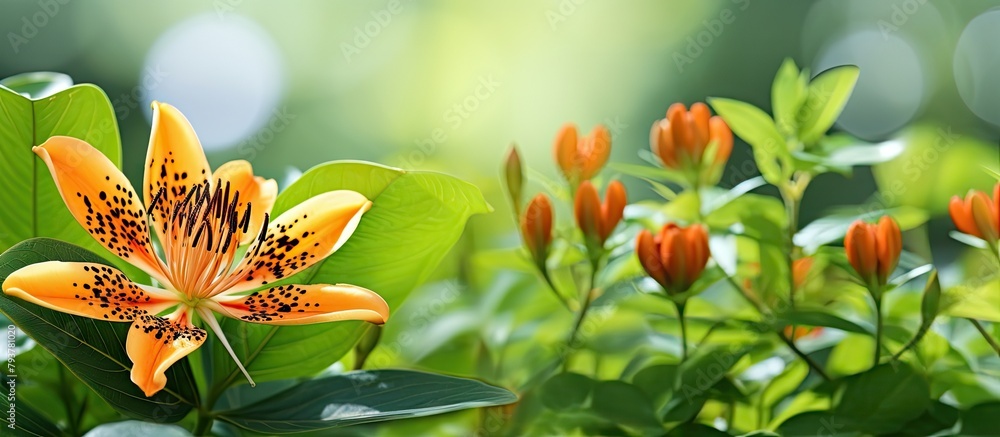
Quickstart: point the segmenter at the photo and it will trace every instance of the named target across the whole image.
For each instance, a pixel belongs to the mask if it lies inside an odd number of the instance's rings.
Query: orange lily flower
[[[891,217],[883,216],[877,224],[869,224],[859,220],[852,223],[848,230],[844,240],[845,252],[850,263],[873,292],[875,287],[880,288],[887,283],[890,275],[898,263],[902,248],[901,233],[897,223]]]
[[[650,139],[651,149],[658,156],[665,167],[677,170],[691,171],[688,177],[691,184],[706,184],[713,185],[718,182],[724,167],[731,153],[733,145],[732,131],[721,117],[711,115],[710,109],[703,103],[699,102],[692,105],[690,111],[681,103],[675,103],[669,107],[666,118],[653,123]],[[714,142],[716,146],[713,156],[705,157],[709,145]]]
[[[669,223],[663,227],[655,237],[647,230],[642,230],[637,237],[636,252],[640,262],[648,274],[664,287],[668,294],[675,295],[687,291],[700,276],[705,267],[710,256],[707,231],[700,225],[695,225],[685,228]]]
[[[960,232],[980,238],[995,246],[1000,238],[1000,181],[994,187],[993,199],[990,199],[984,192],[970,190],[964,200],[957,196],[952,197],[949,206],[949,211],[953,221]]]
[[[585,181],[580,184],[576,194],[574,211],[578,225],[585,237],[599,248],[603,247],[605,242],[622,218],[624,208],[626,204],[626,194],[624,186],[621,182],[616,180],[611,182],[608,186],[604,203],[602,204],[597,190],[590,181]]]
[[[229,162],[212,173],[192,126],[178,110],[166,104],[153,103],[153,126],[147,157],[142,202],[128,180],[104,155],[82,140],[55,136],[33,150],[46,164],[67,207],[82,226],[112,253],[145,271],[158,282],[158,288],[131,282],[121,271],[101,264],[51,261],[30,265],[13,272],[1,286],[5,293],[54,310],[85,317],[133,324],[126,339],[127,356],[132,360],[131,379],[149,397],[166,387],[166,369],[204,344],[207,332],[191,323],[196,315],[218,336],[252,385],[252,379],[233,353],[213,313],[253,323],[279,325],[316,323],[339,320],[363,320],[380,324],[386,321],[390,309],[378,294],[356,286],[326,284],[267,286],[321,261],[342,246],[352,234],[372,202],[354,191],[332,191],[312,197],[270,221],[269,213],[277,192],[276,182],[253,176],[250,164],[244,161]],[[233,266],[239,244],[251,243],[242,260]],[[163,258],[158,256],[153,246],[150,227],[162,246]]]
[[[607,129],[601,125],[596,126],[588,136],[579,139],[576,126],[567,124],[562,127],[557,135],[554,148],[556,161],[563,174],[574,188],[581,182],[590,179],[596,175],[606,163],[610,155],[611,143],[611,136]]]
[[[545,194],[537,194],[529,203],[521,219],[521,231],[524,241],[536,264],[544,271],[549,248],[552,241],[553,209],[551,203]]]

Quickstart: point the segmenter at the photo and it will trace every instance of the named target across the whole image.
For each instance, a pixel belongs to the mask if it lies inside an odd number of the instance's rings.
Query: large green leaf
[[[131,417],[150,421],[167,422],[180,420],[199,399],[191,371],[186,359],[177,362],[167,372],[168,383],[165,389],[149,398],[130,380],[131,363],[125,351],[125,340],[130,326],[126,323],[115,323],[64,314],[0,294],[0,310],[21,330],[30,336],[42,347],[51,353],[72,373],[118,411]],[[75,246],[58,241],[40,238],[22,242],[0,255],[0,283],[19,268],[44,261],[57,261],[108,263],[97,255]]]
[[[446,175],[428,172],[411,172],[364,162],[342,161],[324,164],[311,169],[279,196],[273,211],[276,215],[313,196],[333,190],[346,189],[358,191],[373,201],[373,208],[367,212],[353,236],[333,255],[321,263],[288,281],[299,283],[349,283],[374,290],[386,299],[392,309],[397,308],[411,290],[424,281],[459,238],[470,215],[491,211],[476,186]],[[225,319],[222,325],[236,353],[256,380],[263,381],[314,375],[342,357],[358,340],[367,327],[361,322],[279,327],[256,325]],[[237,371],[221,345],[213,347],[214,375],[222,386],[239,379]]]
[[[744,140],[752,147],[756,163],[763,177],[770,183],[774,185],[782,185],[790,177],[793,170],[790,152],[785,139],[778,130],[770,116],[760,109],[748,103],[730,99],[720,98],[710,98],[709,102],[713,108],[726,122],[735,134]]]
[[[281,434],[333,428],[357,424],[425,416],[472,408],[509,404],[518,400],[512,392],[473,380],[413,371],[384,370],[354,372],[312,380],[246,407],[220,413],[219,419],[249,430],[266,434]]]
[[[644,392],[634,385],[620,381],[599,381],[593,388],[592,410],[598,415],[617,424],[640,429],[658,429],[662,427],[657,417],[652,401]]]
[[[858,66],[846,65],[826,70],[813,79],[809,85],[808,95],[798,115],[799,125],[799,139],[806,145],[811,145],[817,142],[829,129],[840,114],[852,92],[860,72]]]
[[[4,86],[0,86],[0,186],[18,188],[0,190],[0,224],[0,252],[19,242],[34,237],[49,237],[75,244],[111,260],[133,278],[144,278],[137,269],[117,258],[94,240],[75,220],[65,205],[44,163],[31,151],[32,147],[43,143],[52,136],[59,135],[74,137],[85,140],[120,168],[121,162],[121,145],[113,106],[104,92],[93,84],[79,84],[50,95],[34,100]],[[8,85],[16,86],[23,85],[23,92],[49,93],[53,88],[38,85],[39,81],[7,80]],[[81,165],[85,165],[86,151],[81,151],[79,158]]]
[[[583,408],[589,399],[596,383],[591,378],[577,373],[563,372],[555,375],[543,383],[540,388],[540,398],[546,407],[556,410],[569,410]]]
[[[772,100],[772,110],[774,114],[774,120],[780,132],[786,135],[797,133],[798,127],[797,114],[807,95],[807,86],[805,79],[800,73],[792,58],[786,58],[780,67],[774,79],[771,92]]]
[[[883,364],[863,373],[849,377],[845,383],[845,388],[839,403],[833,412],[834,416],[848,420],[852,429],[872,433],[887,433],[899,430],[904,424],[919,417],[930,405],[930,387],[925,377],[903,361],[890,364]]]
[[[991,402],[977,405],[965,411],[961,411],[961,418],[962,422],[960,435],[965,436],[998,436],[997,419],[1000,415],[1000,402]]]

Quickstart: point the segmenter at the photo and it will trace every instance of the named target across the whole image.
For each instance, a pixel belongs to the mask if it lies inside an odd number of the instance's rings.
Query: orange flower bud
[[[992,200],[985,193],[973,190],[969,191],[964,200],[957,196],[952,197],[949,206],[949,211],[952,219],[959,231],[983,239],[995,246],[1000,238],[1000,183],[996,183]]]
[[[792,326],[785,326],[784,331],[785,337],[794,340],[800,339],[809,336],[816,337],[823,331],[823,327],[818,327],[794,326],[794,330]]]
[[[710,254],[708,243],[708,234],[700,224],[684,228],[671,223],[664,226],[655,237],[648,231],[642,230],[636,240],[636,252],[642,266],[651,277],[663,286],[668,294],[675,295],[687,291],[700,276],[706,265]]]
[[[521,231],[524,242],[537,265],[544,268],[552,238],[553,212],[551,203],[546,195],[538,193],[529,203],[521,219]]]
[[[594,128],[590,134],[579,139],[575,125],[565,124],[557,135],[554,147],[556,161],[567,180],[574,186],[585,180],[591,179],[602,169],[610,156],[611,138],[610,134],[604,126],[599,125]]]
[[[698,179],[689,181],[692,184],[715,184],[721,176],[721,172],[731,153],[733,142],[732,133],[727,124],[718,116],[712,116],[709,107],[703,103],[699,102],[692,105],[689,112],[682,103],[675,103],[668,109],[666,118],[655,122],[652,127],[650,139],[652,151],[657,155],[665,167],[677,170],[688,170],[693,172],[689,177]],[[716,145],[713,156],[705,157],[708,147],[713,141]]]
[[[792,262],[794,288],[799,289],[803,286],[808,277],[813,265],[813,258],[809,257],[803,257]]]
[[[847,232],[844,242],[846,255],[850,263],[869,287],[883,287],[888,281],[889,276],[897,265],[902,248],[901,233],[895,220],[887,216],[883,216],[877,224],[869,224],[859,220],[852,223]]]
[[[625,189],[621,181],[612,181],[609,185],[605,196],[605,200],[602,205],[597,190],[590,181],[583,181],[578,188],[574,204],[574,211],[578,225],[586,239],[601,248],[623,216],[623,211],[627,201]]]
[[[522,193],[522,189],[524,182],[524,178],[521,159],[516,145],[512,145],[507,155],[504,166],[504,174],[506,186],[516,214],[520,215]]]

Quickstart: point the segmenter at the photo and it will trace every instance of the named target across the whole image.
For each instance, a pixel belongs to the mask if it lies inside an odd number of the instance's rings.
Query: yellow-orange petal
[[[107,157],[84,141],[74,138],[55,135],[40,146],[33,147],[32,151],[45,162],[64,202],[74,217],[93,238],[115,255],[147,272],[163,284],[169,284],[161,270],[161,265],[153,249],[147,224],[145,208],[126,177],[121,172]]]
[[[697,280],[700,276],[707,264],[710,254],[708,243],[708,236],[705,228],[699,225],[693,225],[686,230],[684,235],[686,248],[685,258],[686,260],[686,272],[685,276],[690,284]]]
[[[584,180],[577,189],[574,202],[574,213],[578,227],[582,232],[586,239],[590,239],[599,243],[603,243],[600,237],[601,217],[601,208],[600,199],[596,189],[590,181]]]
[[[258,291],[246,296],[216,297],[210,308],[221,314],[248,322],[275,325],[289,325],[308,324],[346,320],[359,320],[379,324],[385,323],[388,319],[390,310],[383,298],[373,291],[364,288],[346,284],[329,285],[325,284],[297,285],[291,284]]]
[[[155,231],[162,242],[172,206],[175,202],[181,201],[192,186],[203,184],[212,174],[200,142],[191,124],[178,109],[166,103],[152,102],[152,128],[147,152],[143,183],[143,200],[147,208],[151,209],[151,217]],[[165,193],[153,208],[148,208],[162,188]]]
[[[716,154],[713,161],[716,165],[724,164],[730,157],[733,145],[733,136],[729,127],[721,117],[715,116],[709,120],[710,130],[710,136],[711,140],[716,142]]]
[[[521,233],[525,244],[537,263],[544,264],[548,251],[548,247],[551,243],[552,237],[553,213],[551,203],[545,194],[537,194],[529,203],[521,218]]]
[[[688,113],[685,109],[684,105],[680,103],[674,103],[668,110],[668,117],[675,147],[679,150],[684,150],[689,159],[694,159],[695,149],[695,135],[693,131],[694,127]]]
[[[568,123],[562,126],[557,134],[554,145],[554,153],[556,162],[565,177],[571,181],[578,177],[577,160],[577,154],[578,138],[577,129],[575,125]]]
[[[673,287],[673,293],[686,292],[692,279],[688,277],[688,264],[692,261],[687,258],[687,247],[684,229],[678,227],[674,227],[669,230],[661,234],[661,241],[660,254],[671,283]]]
[[[150,314],[144,314],[137,317],[130,327],[126,342],[126,351],[132,362],[131,380],[149,397],[163,389],[167,382],[165,372],[172,364],[190,354],[205,342],[207,334],[205,330],[192,326],[185,316],[176,317],[172,315],[168,317],[160,317]]]
[[[877,273],[880,285],[884,285],[888,280],[890,275],[897,265],[902,248],[901,236],[901,232],[895,220],[887,216],[883,216],[878,223],[876,233],[876,246],[878,262],[877,269]]]
[[[650,139],[651,149],[660,159],[664,166],[671,168],[678,168],[678,164],[676,156],[675,146],[673,142],[673,136],[670,130],[669,123],[666,119],[654,122],[651,129]]]
[[[998,221],[992,204],[992,200],[984,193],[976,191],[972,196],[968,204],[968,208],[973,221],[980,237],[989,242],[997,242],[999,231],[997,225]]]
[[[690,113],[695,141],[698,148],[703,150],[710,138],[710,123],[711,113],[707,105],[701,102],[695,102],[690,109]]]
[[[877,257],[875,245],[875,237],[871,226],[858,219],[849,228],[844,240],[845,250],[848,260],[864,281],[871,282],[875,279],[877,261]]]
[[[970,205],[957,196],[953,196],[949,203],[949,213],[956,227],[960,232],[978,237],[982,237],[972,217]]]
[[[243,211],[249,201],[251,208],[251,216],[248,231],[241,240],[241,244],[246,244],[256,238],[262,226],[265,215],[270,213],[278,193],[278,187],[275,180],[254,176],[251,164],[244,160],[235,160],[226,163],[216,169],[212,177],[212,184],[221,182],[223,189],[228,182],[231,190],[239,193],[239,204],[235,210]]]
[[[614,180],[608,186],[605,195],[605,200],[602,206],[599,233],[601,240],[604,241],[609,237],[614,229],[621,220],[623,216],[624,209],[627,203],[627,197],[624,185],[620,181]]]
[[[226,283],[225,289],[218,289],[213,293],[246,291],[288,277],[321,261],[341,247],[355,231],[363,215],[373,204],[360,193],[347,190],[339,190],[319,194],[286,211],[270,223],[260,239],[251,244],[239,265]]]
[[[666,289],[671,289],[669,280],[661,260],[658,247],[653,236],[649,231],[644,229],[637,235],[635,251],[640,263],[649,276],[658,282]]]
[[[612,139],[609,131],[602,125],[596,125],[587,137],[583,139],[584,143],[582,148],[578,144],[578,153],[580,176],[581,180],[588,180],[597,175],[607,162],[610,156],[611,144]]]
[[[79,316],[112,321],[131,321],[141,313],[159,313],[177,304],[177,297],[168,291],[133,283],[120,270],[100,264],[73,262],[47,261],[23,267],[10,274],[2,284],[4,293],[53,310]]]

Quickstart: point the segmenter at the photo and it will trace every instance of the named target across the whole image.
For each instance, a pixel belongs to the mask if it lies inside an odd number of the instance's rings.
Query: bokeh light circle
[[[970,110],[985,121],[1000,126],[1000,81],[997,77],[997,73],[1000,69],[1000,48],[996,47],[1000,39],[1000,9],[994,9],[981,14],[970,21],[963,31],[956,46],[953,65],[956,84],[962,99]]]
[[[840,65],[850,64],[859,66],[861,72],[855,89],[836,125],[856,136],[867,139],[881,139],[897,130],[913,119],[920,109],[926,94],[926,79],[921,59],[910,43],[899,36],[881,33],[876,30],[862,30],[846,34],[828,44],[822,51],[814,65],[814,71],[819,72]]]
[[[221,18],[215,14],[206,14],[193,17],[176,25],[160,36],[147,55],[140,84],[147,114],[151,100],[163,101],[178,107],[190,120],[206,150],[217,150],[233,146],[253,134],[266,124],[276,109],[284,87],[283,61],[278,46],[266,31],[251,20],[230,13]]]

